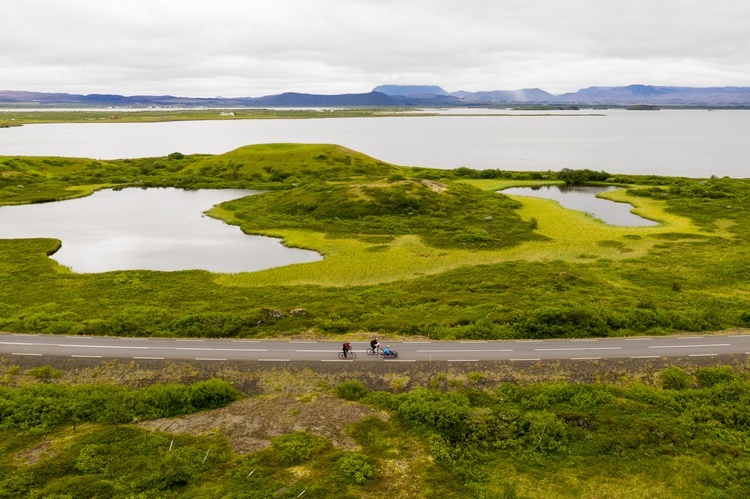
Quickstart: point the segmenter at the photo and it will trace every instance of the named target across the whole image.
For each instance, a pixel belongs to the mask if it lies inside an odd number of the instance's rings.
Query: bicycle
[[[338,353],[339,360],[340,359],[349,359],[353,360],[356,359],[356,353],[353,351],[349,351],[347,355],[343,351]]]
[[[371,347],[369,347],[366,351],[367,354],[369,355],[378,354],[378,355],[383,352],[383,349],[379,346],[374,349]]]
[[[387,358],[394,358],[394,359],[398,357],[398,352],[394,351],[396,350],[391,350],[389,354],[385,354],[384,350],[379,353],[378,354],[378,358],[382,359]]]

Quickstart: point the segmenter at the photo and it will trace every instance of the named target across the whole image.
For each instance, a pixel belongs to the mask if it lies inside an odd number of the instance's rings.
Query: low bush
[[[363,398],[369,393],[369,389],[359,380],[351,379],[353,380],[347,380],[337,385],[335,392],[338,397],[351,401],[358,401]]]

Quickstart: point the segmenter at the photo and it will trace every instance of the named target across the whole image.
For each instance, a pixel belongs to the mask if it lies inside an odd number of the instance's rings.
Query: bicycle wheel
[[[367,354],[369,355],[373,355],[375,353],[373,349],[372,348],[368,348],[366,351]]]
[[[383,359],[385,355],[384,354],[383,352],[378,352],[378,357],[379,359]]]
[[[338,355],[339,359],[345,359],[346,357],[344,353],[343,352],[339,352]]]
[[[351,350],[348,354],[348,358],[352,359],[352,360],[356,359],[356,353],[352,351]]]

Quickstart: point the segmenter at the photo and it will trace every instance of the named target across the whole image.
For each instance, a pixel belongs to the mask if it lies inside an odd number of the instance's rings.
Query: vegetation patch
[[[622,362],[515,365],[479,366],[404,366],[400,371],[409,384],[392,391],[388,370],[335,365],[320,366],[320,372],[290,368],[284,373],[248,366],[214,365],[228,379],[263,378],[261,393],[215,409],[134,424],[109,420],[76,423],[65,418],[66,404],[50,403],[49,386],[70,390],[68,398],[79,398],[95,389],[104,402],[128,392],[135,399],[160,388],[150,383],[137,390],[124,390],[121,384],[81,385],[90,373],[69,365],[52,383],[37,380],[33,386],[6,389],[23,398],[23,406],[46,407],[46,421],[31,418],[25,427],[0,428],[0,494],[4,497],[70,496],[75,497],[305,497],[506,497],[745,497],[750,491],[747,475],[750,387],[746,360],[726,359],[724,366],[711,358],[669,365],[646,359],[627,367]],[[106,376],[140,370],[162,376],[162,368],[88,362]],[[616,381],[576,382],[583,369],[589,378],[608,377]],[[181,372],[202,371],[208,377],[210,369],[185,364]],[[277,393],[274,380],[284,379],[287,393]],[[243,446],[251,434],[264,436],[253,446]],[[334,393],[347,397],[356,392],[359,403],[333,397]],[[171,406],[170,397],[162,397],[158,405]],[[20,369],[10,376],[20,377],[29,370]],[[185,391],[200,385],[181,385]],[[512,383],[502,378],[517,375]]]
[[[714,330],[747,325],[750,302],[749,274],[750,184],[740,179],[693,179],[618,175],[587,171],[542,172],[478,171],[462,168],[453,171],[399,167],[336,145],[274,144],[245,147],[218,156],[173,154],[159,158],[99,161],[85,158],[0,157],[0,204],[44,202],[84,195],[105,187],[249,188],[265,193],[213,207],[210,214],[252,233],[281,237],[286,245],[319,251],[324,260],[249,273],[216,274],[200,271],[168,272],[130,271],[75,275],[49,258],[60,245],[59,240],[0,240],[0,329],[17,332],[135,336],[246,337],[365,334],[481,339],[530,337],[607,336]],[[590,181],[624,187],[606,194],[613,201],[631,203],[638,214],[660,223],[653,227],[613,227],[547,200],[506,196],[496,190],[511,185],[569,182]]]

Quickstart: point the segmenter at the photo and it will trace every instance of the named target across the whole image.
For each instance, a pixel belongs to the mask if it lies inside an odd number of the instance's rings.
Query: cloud
[[[291,91],[327,93],[364,92],[381,83],[438,84],[449,90],[484,90],[538,87],[557,93],[592,85],[620,85],[636,83],[707,86],[750,85],[749,53],[750,3],[726,0],[632,0],[624,3],[595,0],[520,1],[472,0],[276,0],[272,2],[141,0],[102,2],[94,0],[26,0],[5,3],[0,21],[0,70],[5,89],[94,93],[254,96]]]

